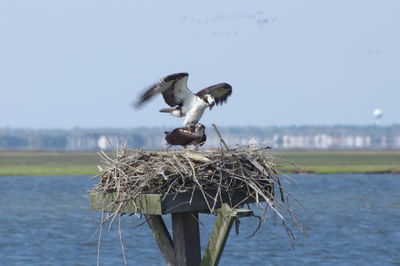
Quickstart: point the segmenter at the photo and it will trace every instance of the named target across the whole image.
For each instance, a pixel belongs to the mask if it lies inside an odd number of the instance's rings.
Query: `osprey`
[[[190,145],[194,145],[196,148],[200,146],[204,145],[205,142],[207,138],[205,132],[205,125],[199,123],[195,125],[192,124],[188,127],[176,128],[172,131],[168,132],[167,130],[165,133],[166,134],[165,138],[167,142],[170,146],[174,145],[178,145],[183,146],[186,148],[186,146]]]
[[[187,88],[188,73],[176,73],[165,77],[151,87],[143,94],[135,105],[137,108],[154,96],[160,93],[162,94],[165,101],[170,107],[161,109],[160,112],[165,112],[177,117],[187,117],[184,121],[184,126],[186,127],[190,125],[198,123],[204,112],[204,111],[208,106],[211,110],[216,103],[218,105],[224,103],[231,94],[232,93],[232,89],[231,85],[224,83],[217,84],[206,88],[194,94]]]

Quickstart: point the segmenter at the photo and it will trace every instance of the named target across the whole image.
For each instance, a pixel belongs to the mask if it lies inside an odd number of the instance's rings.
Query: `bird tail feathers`
[[[159,112],[170,113],[178,109],[174,108],[163,108],[159,110]]]

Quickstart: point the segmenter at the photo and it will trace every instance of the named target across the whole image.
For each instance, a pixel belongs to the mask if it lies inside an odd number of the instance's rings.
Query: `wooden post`
[[[200,265],[203,266],[213,266],[218,265],[221,256],[223,251],[231,229],[233,223],[235,218],[239,218],[249,216],[254,213],[250,210],[232,210],[228,204],[223,204],[220,209],[219,208],[214,228],[210,236],[209,241]]]
[[[186,212],[182,213],[171,213],[172,219],[173,235],[175,258],[175,266],[196,266],[200,265],[201,257],[200,242],[200,238],[198,218],[198,212]]]
[[[206,247],[205,253],[201,262],[201,265],[204,266],[218,265],[221,256],[224,248],[232,226],[234,219],[236,215],[227,204],[223,204],[221,208],[219,209],[214,228],[210,236],[207,248]]]
[[[117,196],[116,193],[110,193],[94,192],[90,194],[91,208],[94,210],[112,212],[118,211],[128,213],[141,213],[145,215],[149,226],[165,260],[168,265],[186,266],[213,265],[217,265],[220,259],[234,219],[252,215],[252,210],[234,210],[229,207],[246,203],[254,202],[253,198],[245,199],[245,195],[238,193],[232,196],[225,194],[221,195],[222,199],[216,206],[220,207],[215,224],[202,260],[201,257],[199,223],[198,212],[207,211],[209,203],[205,201],[200,192],[196,193],[189,192],[176,195],[150,194],[145,194],[121,204],[114,202]],[[161,215],[171,213],[173,234],[173,241],[170,235]],[[223,202],[230,202],[230,206],[229,204]]]
[[[158,245],[160,250],[164,257],[167,264],[168,265],[175,265],[175,259],[172,239],[164,222],[161,215],[145,215],[145,217],[154,237]]]

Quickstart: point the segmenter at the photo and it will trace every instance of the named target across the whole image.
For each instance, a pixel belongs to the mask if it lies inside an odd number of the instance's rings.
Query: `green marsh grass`
[[[98,173],[97,167],[100,163],[99,156],[94,152],[0,152],[0,175],[6,176],[45,176],[56,175],[60,176],[65,175],[94,175]]]
[[[332,173],[400,173],[400,150],[373,151],[369,150],[323,150],[319,151],[313,150],[297,150],[295,151],[272,151],[271,154],[283,160],[284,163],[278,168],[283,172],[292,173],[296,172],[305,173],[327,174]],[[293,162],[294,166],[289,163]]]
[[[271,155],[281,159],[282,165],[278,168],[281,172],[288,173],[315,173],[319,174],[340,173],[400,173],[400,150],[392,151],[363,151],[359,150],[355,151],[351,150],[337,151],[332,150],[314,151],[316,150],[302,151],[271,151]],[[83,175],[95,176],[98,172],[97,165],[101,165],[100,158],[96,152],[0,152],[0,176],[47,176],[56,175],[60,176]],[[295,166],[291,165],[292,161]]]

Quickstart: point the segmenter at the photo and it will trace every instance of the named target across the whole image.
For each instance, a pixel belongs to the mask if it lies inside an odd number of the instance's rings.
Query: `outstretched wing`
[[[172,86],[171,86],[163,92],[163,96],[166,103],[172,107],[176,106],[177,105],[182,105],[183,102],[195,96],[187,87],[188,73],[179,73],[174,75],[178,75],[174,82]]]
[[[228,97],[232,94],[232,86],[226,83],[221,83],[206,88],[198,92],[196,95],[203,98],[206,94],[210,94],[215,100],[216,105],[226,102]]]
[[[147,101],[157,94],[162,93],[165,101],[168,105],[172,107],[177,105],[181,103],[185,97],[193,94],[188,90],[187,85],[188,73],[178,73],[172,74],[167,76],[163,78],[157,83],[153,85],[142,94],[137,102],[136,101],[135,107],[140,107],[143,103]]]

